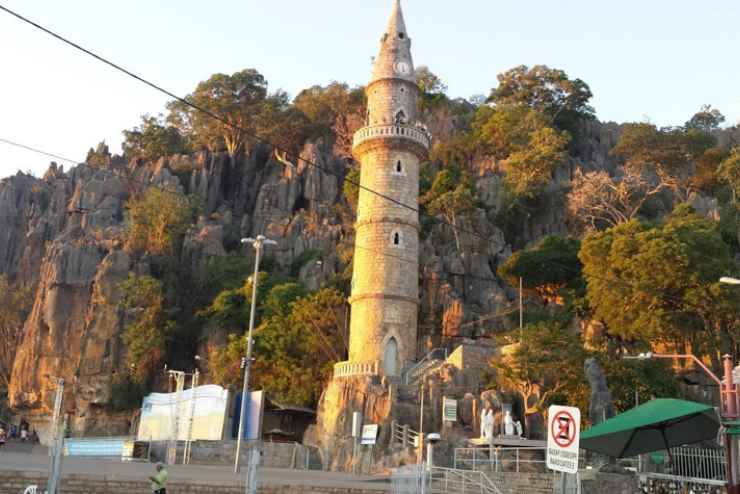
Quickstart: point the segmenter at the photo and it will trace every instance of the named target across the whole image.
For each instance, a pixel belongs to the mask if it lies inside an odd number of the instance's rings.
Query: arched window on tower
[[[396,376],[398,373],[398,344],[395,337],[391,337],[386,344],[383,354],[383,367],[385,375],[390,376]]]
[[[401,233],[399,231],[395,231],[391,234],[391,238],[390,240],[391,246],[396,247],[398,248],[403,246]]]
[[[392,170],[392,174],[395,175],[404,175],[405,173],[403,165],[401,160],[397,160],[397,162],[393,165]]]
[[[404,125],[406,124],[406,120],[407,118],[405,113],[403,110],[399,110],[396,114],[394,123],[396,124],[394,125]]]

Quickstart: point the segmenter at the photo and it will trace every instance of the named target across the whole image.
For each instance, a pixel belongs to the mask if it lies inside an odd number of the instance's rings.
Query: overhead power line
[[[81,161],[77,161],[54,154],[23,144],[0,137],[0,142],[6,143],[6,144],[20,148],[62,161],[65,161],[76,165],[82,162]]]
[[[437,223],[447,226],[460,233],[468,234],[489,242],[489,239],[477,232],[459,227],[441,218],[429,214],[420,209],[397,200],[384,194],[362,185],[362,184],[325,167],[311,160],[302,157],[289,150],[280,147],[268,140],[240,126],[234,124],[223,117],[193,103],[119,65],[92,51],[0,4],[0,9],[22,21],[40,30],[62,42],[92,57],[101,62],[197,111],[232,128],[257,141],[268,145],[282,152],[287,156],[297,161],[301,161],[312,167],[330,175],[334,175],[342,181],[346,182],[392,203],[425,216]],[[620,284],[634,288],[638,288],[626,281]],[[603,280],[619,284],[621,280]],[[649,293],[644,287],[638,287]],[[560,264],[551,260],[553,264]],[[150,187],[152,184],[143,184]]]

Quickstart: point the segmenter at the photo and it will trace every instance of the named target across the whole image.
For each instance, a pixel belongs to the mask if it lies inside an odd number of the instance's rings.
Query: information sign
[[[548,411],[547,446],[546,462],[548,469],[573,474],[578,472],[580,424],[580,409],[573,407],[551,406]]]
[[[378,431],[378,424],[368,424],[363,426],[362,430],[361,443],[363,445],[375,445]]]
[[[443,421],[452,422],[457,422],[457,407],[458,405],[457,400],[445,397],[443,399]]]

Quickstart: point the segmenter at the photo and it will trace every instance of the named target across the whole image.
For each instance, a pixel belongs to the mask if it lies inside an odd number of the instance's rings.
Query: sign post
[[[548,409],[547,447],[546,464],[549,469],[565,473],[574,474],[578,472],[579,456],[580,416],[580,410],[574,407],[552,406]]]
[[[457,410],[458,404],[457,400],[451,398],[443,397],[443,422],[457,422]]]

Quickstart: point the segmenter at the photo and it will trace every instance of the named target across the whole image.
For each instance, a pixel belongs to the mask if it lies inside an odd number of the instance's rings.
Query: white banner
[[[144,398],[139,425],[137,440],[148,441],[168,440],[172,438],[176,428],[178,440],[221,440],[226,414],[228,398],[228,391],[218,385],[205,385],[181,392],[178,400],[176,393],[152,393]],[[189,429],[192,416],[192,433],[188,439]],[[174,422],[174,416],[177,416],[177,426]]]

